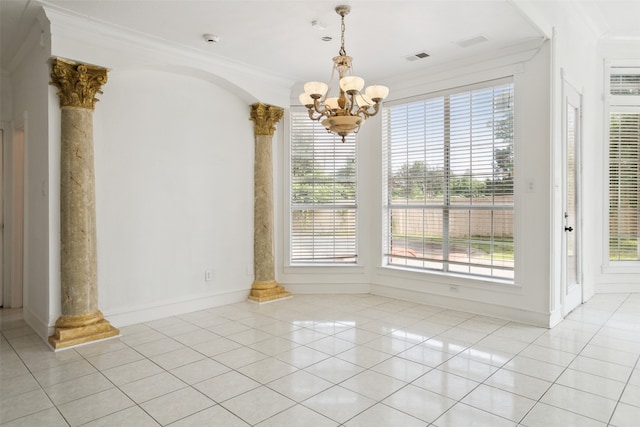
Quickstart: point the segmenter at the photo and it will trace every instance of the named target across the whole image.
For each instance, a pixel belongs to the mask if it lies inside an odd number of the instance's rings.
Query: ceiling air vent
[[[430,55],[425,52],[418,52],[420,53],[413,54],[409,56],[406,57],[406,60],[409,61],[415,61],[417,60],[426,58],[430,56]]]
[[[463,48],[469,47],[473,45],[488,41],[488,39],[483,35],[479,35],[477,36],[455,42],[457,45]]]

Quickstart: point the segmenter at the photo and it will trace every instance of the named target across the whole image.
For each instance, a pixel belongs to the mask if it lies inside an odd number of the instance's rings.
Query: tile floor
[[[53,353],[22,320],[20,310],[0,310],[0,424],[8,426],[227,426],[351,426],[546,426],[639,426],[640,414],[640,294],[605,294],[597,295],[552,330],[472,314],[371,295],[300,296],[266,305],[239,303],[122,328],[120,338]]]

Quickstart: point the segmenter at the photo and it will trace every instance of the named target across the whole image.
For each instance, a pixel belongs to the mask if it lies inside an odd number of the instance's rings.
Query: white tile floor
[[[123,337],[53,353],[22,320],[20,310],[0,310],[0,424],[10,426],[225,426],[367,426],[619,426],[640,426],[640,294],[602,294],[594,297],[552,330],[461,312],[371,295],[303,296],[264,305],[240,303],[121,328]]]

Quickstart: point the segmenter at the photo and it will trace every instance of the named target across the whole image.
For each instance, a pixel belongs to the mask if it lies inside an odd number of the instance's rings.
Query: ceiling
[[[238,61],[252,68],[293,81],[327,80],[331,72],[331,58],[337,54],[340,44],[340,18],[334,11],[335,6],[346,2],[353,9],[346,19],[345,46],[348,54],[354,57],[354,74],[360,75],[370,82],[382,80],[392,75],[416,72],[463,58],[494,56],[513,45],[541,38],[541,34],[510,0],[424,0],[420,1],[298,0],[293,1],[241,0],[49,0],[45,2],[34,0],[0,0],[0,65],[6,69],[32,24],[42,4],[81,16],[145,34],[153,38],[200,50],[204,54]],[[613,37],[640,36],[640,0],[571,0],[577,4],[583,4],[582,12],[602,34]],[[486,37],[486,41],[463,48],[456,43],[479,36]],[[220,37],[217,43],[206,43],[203,36],[206,32]],[[429,53],[429,58],[410,61],[406,58],[420,52]],[[310,23],[316,19],[325,29],[314,29]],[[333,37],[331,41],[322,41],[323,36]]]

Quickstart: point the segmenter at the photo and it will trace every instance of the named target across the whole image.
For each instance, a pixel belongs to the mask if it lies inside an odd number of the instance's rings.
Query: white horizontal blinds
[[[639,232],[639,211],[638,202],[640,186],[640,113],[626,113],[611,112],[610,116],[609,129],[609,259],[615,261],[640,261],[638,244]]]
[[[513,84],[509,82],[467,90],[457,91],[417,101],[394,105],[386,109],[383,122],[387,181],[387,259],[389,264],[417,268],[512,279],[514,270],[513,217]]]
[[[443,196],[444,180],[444,97],[397,106],[387,109],[390,143],[388,157],[392,173],[390,177],[392,188],[390,195],[394,203],[403,203],[410,204],[411,201],[420,200],[424,203],[432,199],[441,201]]]
[[[444,96],[431,99],[393,106],[386,110],[386,151],[388,163],[388,223],[390,228],[387,233],[389,237],[387,247],[390,264],[442,269],[442,234],[443,199],[445,194],[444,141]]]
[[[640,70],[634,73],[620,72],[620,67],[610,75],[610,91],[611,95],[640,95]]]
[[[293,111],[291,117],[291,263],[355,263],[357,258],[356,245],[356,145],[354,136],[349,136],[343,144],[341,138],[329,133],[317,122],[310,120],[307,112]]]

